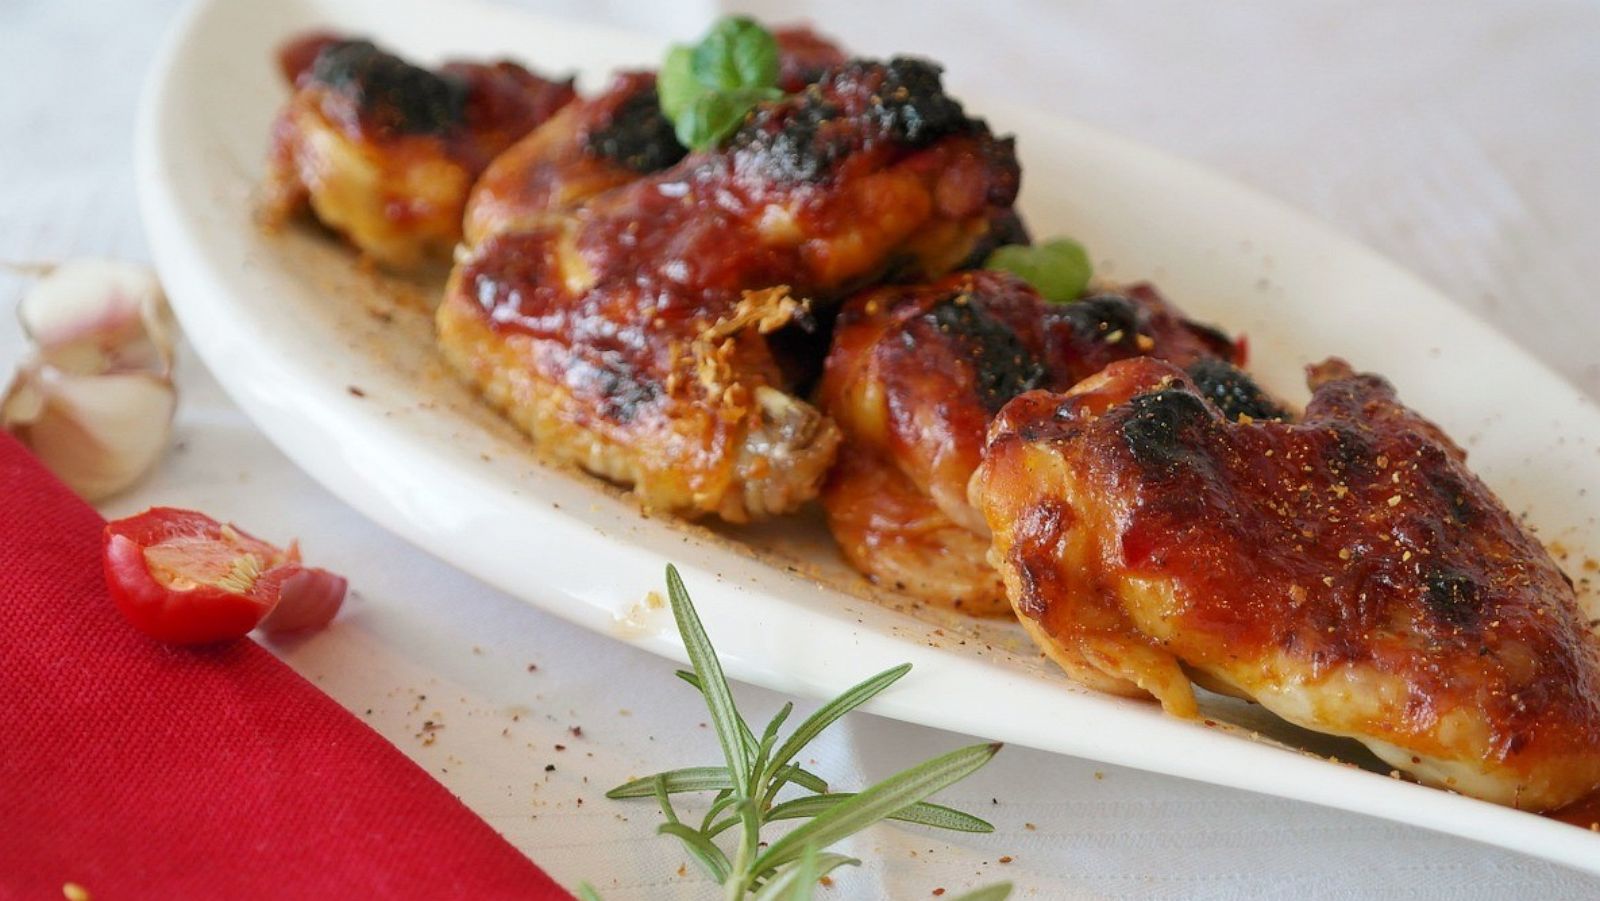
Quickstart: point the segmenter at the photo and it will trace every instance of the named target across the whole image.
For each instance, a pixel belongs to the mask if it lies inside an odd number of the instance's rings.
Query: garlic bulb
[[[24,331],[34,344],[34,354],[24,361],[0,401],[0,426],[13,433],[52,471],[80,495],[93,502],[129,487],[159,460],[169,436],[177,399],[171,379],[175,330],[158,281],[146,267],[112,261],[80,260],[56,266],[31,287],[17,307]]]

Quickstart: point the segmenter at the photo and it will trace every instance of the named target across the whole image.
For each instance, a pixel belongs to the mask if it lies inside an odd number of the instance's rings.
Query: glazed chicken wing
[[[688,153],[675,136],[673,125],[660,108],[654,72],[628,72],[617,75],[603,93],[571,104],[495,159],[472,190],[465,215],[464,236],[470,246],[497,232],[527,230],[552,217],[565,213],[596,195],[677,163]],[[846,59],[835,45],[805,28],[785,28],[773,32],[779,49],[780,89],[796,93]]]
[[[955,274],[933,283],[872,289],[852,299],[840,314],[818,394],[821,409],[835,420],[844,434],[839,460],[820,494],[831,528],[846,558],[872,580],[936,604],[978,615],[1005,615],[1011,611],[999,576],[988,563],[989,533],[980,513],[967,502],[967,484],[981,457],[989,422],[1007,400],[1033,388],[1064,390],[1113,361],[1148,354],[1199,367],[1197,374],[1226,395],[1248,380],[1232,378],[1238,349],[1224,334],[1186,320],[1147,283],[1099,293],[1064,305],[1045,302],[1026,282],[1005,273],[976,271]],[[1232,402],[1251,405],[1254,416],[1272,415],[1271,403],[1258,393]]]
[[[448,63],[436,71],[417,67],[366,42],[313,34],[287,45],[279,60],[295,90],[274,127],[263,214],[269,224],[280,223],[308,207],[323,224],[340,233],[368,257],[387,266],[403,269],[448,252],[461,237],[462,213],[471,185],[492,159],[575,97],[570,80],[550,82],[513,63]]]
[[[785,512],[813,496],[839,441],[834,425],[797,397],[766,336],[783,325],[807,320],[809,305],[828,303],[884,275],[938,275],[981,253],[1015,198],[1020,174],[1010,141],[996,138],[941,89],[938,67],[919,59],[846,63],[797,95],[757,107],[726,145],[596,196],[576,210],[484,239],[457,265],[436,321],[445,355],[492,401],[554,454],[635,489],[647,505],[691,515],[711,512],[734,522]]]
[[[1147,359],[1119,362],[1065,394],[1029,393],[1008,404],[992,428],[988,452],[972,483],[972,497],[994,532],[993,557],[1021,619],[1051,656],[1078,681],[1113,693],[1154,695],[1171,714],[1195,715],[1192,682],[1252,699],[1305,728],[1358,739],[1389,763],[1426,783],[1526,809],[1553,809],[1600,785],[1600,649],[1569,583],[1542,546],[1465,466],[1465,456],[1436,426],[1400,404],[1388,383],[1333,359],[1309,370],[1314,397],[1299,423],[1226,418],[1177,367]]]

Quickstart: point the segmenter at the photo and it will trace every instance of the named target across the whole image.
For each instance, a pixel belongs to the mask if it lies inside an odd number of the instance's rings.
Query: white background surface
[[[1586,290],[1600,270],[1592,248],[1600,238],[1600,7],[1580,4],[1331,4],[1039,3],[1001,4],[756,3],[743,7],[782,18],[806,15],[862,52],[918,51],[945,61],[954,84],[1030,102],[1193,157],[1321,215],[1416,270],[1600,398],[1600,358],[1587,348],[1600,320]],[[298,534],[311,558],[349,574],[357,591],[336,629],[276,651],[408,752],[564,884],[590,879],[611,899],[708,896],[708,889],[672,842],[654,837],[652,805],[604,801],[604,787],[658,768],[712,762],[717,752],[695,695],[670,677],[671,665],[542,615],[430,560],[364,521],[290,467],[187,357],[176,446],[156,477],[106,508],[113,515],[157,503],[198,507],[280,541]],[[1023,897],[1596,897],[1600,881],[1529,859],[1369,819],[1013,748],[983,773],[944,796],[996,822],[995,836],[957,839],[910,828],[876,828],[853,846],[868,864],[824,896],[917,898],[1010,877]],[[84,254],[144,257],[134,200],[130,143],[137,85],[176,4],[5,2],[0,22],[0,260],[45,260]],[[842,788],[852,788],[967,739],[860,715],[822,744],[815,767]],[[687,36],[705,25],[714,4],[566,3],[528,5]],[[782,702],[768,692],[740,691],[752,719]],[[530,537],[529,566],[562,549],[555,535]],[[10,323],[0,335],[0,364],[21,353]],[[425,744],[423,722],[443,724]]]

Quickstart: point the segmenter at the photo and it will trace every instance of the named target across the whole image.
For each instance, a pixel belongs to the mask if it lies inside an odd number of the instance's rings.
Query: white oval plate
[[[982,626],[872,599],[843,568],[813,517],[722,534],[642,515],[626,498],[592,480],[539,462],[525,442],[448,377],[429,345],[428,288],[395,283],[355,270],[350,254],[309,227],[269,237],[253,225],[253,205],[273,114],[285,96],[272,56],[283,38],[312,26],[365,34],[414,57],[509,55],[549,72],[577,70],[590,87],[617,65],[649,66],[661,56],[663,42],[472,3],[431,0],[202,0],[176,28],[148,82],[139,124],[138,173],[144,220],[157,265],[191,341],[224,387],[298,465],[364,514],[433,554],[547,611],[667,656],[684,659],[669,614],[647,600],[668,561],[677,562],[732,676],[782,691],[822,697],[884,667],[911,660],[915,671],[869,708],[884,715],[995,739],[1362,812],[1480,840],[1600,873],[1600,837],[1583,829],[1329,762],[1281,743],[1372,764],[1355,746],[1283,727],[1246,705],[1212,701],[1213,726],[1167,718],[1154,705],[1083,692],[1045,664],[1013,626]],[[1024,207],[1036,234],[1067,233],[1086,241],[1107,275],[1154,277],[1188,312],[1249,334],[1257,373],[1286,396],[1301,397],[1299,367],[1333,353],[1389,375],[1406,401],[1435,418],[1470,448],[1476,469],[1518,511],[1528,510],[1545,538],[1577,549],[1600,513],[1600,466],[1600,416],[1585,398],[1525,353],[1398,267],[1295,212],[1187,163],[1063,119],[973,101],[1000,129],[1017,131],[1025,168]]]

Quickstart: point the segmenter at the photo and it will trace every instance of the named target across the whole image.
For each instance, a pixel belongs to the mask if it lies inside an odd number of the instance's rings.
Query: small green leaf
[[[907,769],[871,787],[796,828],[769,846],[751,867],[759,875],[791,861],[808,842],[826,847],[892,814],[920,801],[971,774],[991,760],[1001,747],[997,742],[971,746],[953,751]]]
[[[718,659],[679,574],[675,566],[668,564],[666,573],[669,601],[687,653],[700,684],[714,728],[722,748],[735,792],[750,784],[751,756],[740,732],[749,730],[738,713]]]
[[[720,884],[727,879],[731,869],[731,864],[723,851],[701,833],[681,823],[662,823],[657,830],[658,834],[672,835],[680,840],[690,854],[703,866],[716,882]]]
[[[802,722],[772,757],[767,766],[769,770],[775,770],[789,763],[805,747],[832,724],[894,683],[911,670],[911,663],[906,663],[886,670],[855,685],[821,707]]]
[[[767,767],[767,761],[777,738],[778,731],[795,707],[792,702],[786,702],[779,712],[768,724],[760,741],[752,768],[752,776],[755,781],[748,789],[749,796],[753,798],[761,796],[761,782],[763,782]]]
[[[827,793],[829,789],[827,782],[820,777],[791,763],[779,769],[774,775],[774,792],[782,787],[783,783],[793,783],[801,787],[816,793]]]
[[[691,63],[692,72],[699,83],[712,91],[725,91],[751,87],[763,88],[775,86],[779,70],[779,49],[774,36],[748,17],[724,17],[715,24],[710,31],[692,50]]]
[[[1011,882],[1002,882],[970,891],[959,896],[951,901],[1005,901],[1011,894],[1013,887]]]
[[[671,803],[666,788],[666,774],[658,774],[655,778],[653,788],[660,807],[668,823],[677,823],[679,820]]]
[[[700,93],[682,114],[674,120],[675,136],[684,146],[694,150],[706,150],[714,147],[736,131],[752,108],[762,100],[774,99],[782,94],[772,90],[750,89],[736,89],[725,91]]]
[[[753,758],[758,748],[758,743],[753,733],[741,717],[740,722],[741,741],[747,750],[748,754]],[[703,694],[703,690],[699,678],[694,672],[679,670],[674,673],[678,678],[690,685]]]
[[[684,46],[674,46],[669,52],[657,77],[657,92],[659,105],[669,119],[676,121],[682,114],[705,89],[694,76],[692,69],[692,49]]]
[[[597,890],[588,882],[581,882],[577,889],[577,896],[580,901],[603,901]]]
[[[992,833],[994,828],[990,823],[970,814],[944,806],[926,803],[909,805],[885,818],[919,825],[970,833]],[[796,798],[771,807],[766,814],[766,819],[774,820],[816,817],[836,805],[854,797],[854,793],[836,793]]]
[[[672,122],[679,142],[694,151],[712,148],[734,132],[757,103],[784,96],[776,87],[780,64],[777,41],[768,31],[746,17],[726,17],[718,21],[703,39],[693,46],[675,46],[669,51],[656,81],[660,107]]]
[[[768,880],[755,895],[752,901],[809,901],[813,896],[813,890],[817,881],[839,867],[860,865],[858,859],[835,853],[817,853],[814,846],[808,845],[801,858],[789,866],[781,869]]]
[[[1031,246],[1009,245],[998,248],[989,255],[984,268],[1009,272],[1020,277],[1032,285],[1044,299],[1053,302],[1069,302],[1079,297],[1087,287],[1092,277],[1092,265],[1083,246],[1069,239],[1059,238]]]
[[[709,831],[717,815],[729,806],[738,802],[738,799],[733,796],[731,788],[719,791],[702,820],[701,831],[709,837],[715,837],[716,833]]]
[[[725,767],[708,766],[679,769],[633,780],[616,787],[606,793],[606,798],[617,799],[649,797],[656,793],[656,781],[661,778],[665,783],[665,790],[669,793],[693,792],[726,789],[732,786]]]

